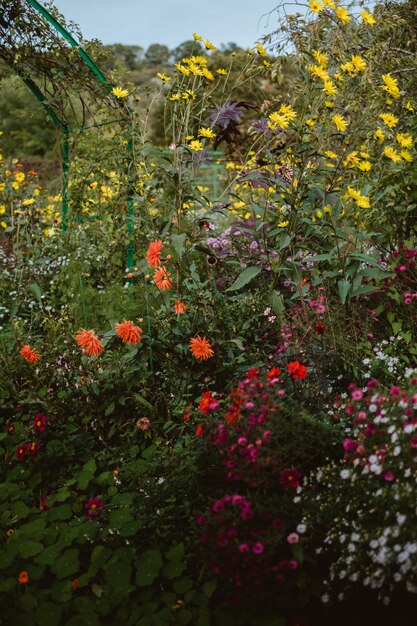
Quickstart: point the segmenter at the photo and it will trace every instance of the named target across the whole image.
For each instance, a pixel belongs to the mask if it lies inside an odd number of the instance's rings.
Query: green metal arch
[[[40,89],[32,79],[25,76],[20,76],[27,86],[45,109],[55,127],[62,132],[62,227],[65,231],[68,226],[68,181],[69,159],[69,135],[72,130],[82,131],[100,124],[72,129],[59,117]],[[60,24],[50,12],[36,0],[24,0],[44,18],[70,45],[76,51],[83,62],[93,73],[99,82],[113,98],[119,109],[124,113],[124,121],[129,124],[132,130],[132,112],[126,103],[115,96],[112,92],[113,85],[109,81],[94,61],[65,27]],[[128,206],[128,215],[127,224],[129,241],[127,251],[127,267],[132,269],[134,262],[134,171],[131,166],[129,173]],[[133,143],[130,139],[127,147],[130,161],[133,157]],[[121,123],[123,120],[112,120]]]

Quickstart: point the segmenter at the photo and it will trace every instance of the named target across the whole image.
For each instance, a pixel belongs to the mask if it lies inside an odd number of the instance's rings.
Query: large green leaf
[[[157,548],[152,550],[149,550],[143,553],[139,559],[137,567],[136,581],[139,586],[151,585],[158,575],[163,563],[161,552]]]
[[[226,291],[234,291],[240,289],[246,285],[263,270],[259,267],[252,266],[247,268],[241,272],[234,282]]]

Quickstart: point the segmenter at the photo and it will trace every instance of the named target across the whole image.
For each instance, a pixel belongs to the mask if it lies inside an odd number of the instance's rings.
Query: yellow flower
[[[207,50],[213,50],[213,51],[217,50],[216,46],[211,42],[207,39],[205,40],[204,41],[204,45]]]
[[[313,55],[317,62],[321,67],[326,68],[328,64],[328,58],[326,54],[314,49],[313,54]]]
[[[197,140],[194,140],[190,142],[188,146],[192,151],[199,151],[203,150],[203,145],[201,141]]]
[[[376,21],[373,15],[369,12],[365,10],[362,10],[360,14],[363,20],[363,22],[367,24],[372,26],[376,24]]]
[[[267,57],[267,53],[265,48],[259,43],[257,43],[256,46],[258,54],[263,57]]]
[[[196,99],[196,95],[194,91],[192,90],[187,90],[182,93],[182,98],[186,101],[188,102],[193,101]]]
[[[29,198],[31,199],[27,199],[23,200],[22,205],[23,206],[29,206],[35,203],[35,199],[33,198]]]
[[[359,169],[366,172],[371,170],[372,166],[372,165],[369,161],[365,160],[360,162],[357,165],[358,169]]]
[[[188,76],[190,75],[190,72],[189,68],[179,62],[178,61],[175,65],[175,66],[179,72],[181,72],[183,75]]]
[[[313,75],[317,76],[319,78],[324,81],[329,80],[330,80],[330,77],[327,71],[326,71],[322,66],[313,64],[309,66],[309,72]]]
[[[343,197],[348,198],[352,198],[360,208],[369,208],[370,206],[370,201],[368,196],[364,196],[357,190],[350,186],[348,186],[346,195]]]
[[[323,90],[327,95],[332,96],[336,96],[337,94],[337,89],[335,85],[330,81],[325,81],[324,83]]]
[[[17,172],[15,175],[15,180],[19,183],[23,182],[25,179],[25,174],[22,172]]]
[[[384,150],[384,155],[390,159],[395,162],[400,162],[401,160],[401,156],[396,149],[390,146],[386,146]]]
[[[6,212],[6,208],[5,205],[0,205],[0,215],[4,214]]]
[[[396,135],[396,139],[400,146],[404,148],[408,148],[412,146],[413,144],[413,140],[412,136],[407,133],[401,134],[403,133],[399,133]]]
[[[383,120],[383,121],[389,128],[393,128],[398,124],[399,120],[398,118],[391,113],[383,113],[378,116]]]
[[[379,128],[374,132],[374,135],[379,141],[381,143],[384,141],[385,137],[385,133]]]
[[[3,228],[7,228],[7,223],[3,221],[1,223],[0,221],[0,226]]]
[[[315,126],[316,122],[314,119],[306,119],[305,123],[309,128],[313,128]]]
[[[337,71],[334,75],[334,77],[337,81],[342,82],[343,82],[344,78],[343,75],[338,72]]]
[[[283,221],[277,224],[278,227],[280,228],[284,228],[288,226],[289,225],[289,221],[287,220],[285,221]]]
[[[344,119],[342,115],[339,114],[335,114],[332,118],[332,120],[336,127],[339,131],[343,132],[347,129],[348,125],[348,122]]]
[[[210,128],[206,127],[201,127],[198,132],[198,136],[204,137],[210,139],[212,139],[216,137],[216,133]]]
[[[351,61],[353,65],[358,72],[362,72],[366,68],[366,64],[367,65],[365,61],[361,56],[357,55],[353,55]]]
[[[170,97],[169,95],[169,100],[173,101],[177,101],[181,99],[181,94],[179,92],[175,92],[177,93],[173,93]]]
[[[18,190],[19,188],[19,183],[15,181],[14,180],[11,184],[11,185],[14,190]]]
[[[163,82],[167,82],[168,81],[172,78],[163,73],[157,73],[157,77],[161,79]]]
[[[412,162],[413,161],[413,157],[409,151],[407,150],[401,150],[400,154],[403,159],[408,162]]]
[[[357,200],[356,202],[359,207],[362,208],[370,208],[370,201],[369,197],[361,195]]]
[[[292,105],[282,105],[279,109],[279,113],[284,114],[291,121],[293,121],[297,116],[296,112],[295,112],[291,106]]]
[[[334,102],[329,100],[326,100],[324,103],[327,108],[333,108],[334,106]]]
[[[309,7],[312,12],[317,13],[323,10],[324,6],[321,1],[322,0],[309,0]]]
[[[113,87],[112,90],[112,94],[119,99],[127,97],[129,94],[128,90],[121,87]]]
[[[349,23],[351,19],[346,8],[344,7],[337,7],[335,12],[340,21],[344,24],[345,24]]]
[[[209,80],[214,80],[214,77],[212,73],[206,68],[204,68],[202,74],[203,72],[204,77]]]
[[[227,73],[228,73],[226,69],[222,68],[218,68],[216,71],[218,74],[223,75],[227,75]]]
[[[332,151],[328,150],[330,151],[325,151],[325,153],[324,153],[328,158],[332,159],[336,159],[338,155]]]
[[[201,42],[203,41],[203,38],[199,35],[197,33],[193,33],[193,35],[192,35],[194,39],[195,40]]]
[[[412,103],[410,102],[412,101],[407,101],[405,105],[405,108],[410,111],[413,112],[414,112],[414,107]]]
[[[325,6],[329,8],[335,8],[335,0],[322,0],[324,5]]]
[[[389,93],[389,95],[395,99],[398,99],[400,96],[400,92],[397,79],[393,78],[389,73],[381,76],[385,84],[384,85],[383,89]]]

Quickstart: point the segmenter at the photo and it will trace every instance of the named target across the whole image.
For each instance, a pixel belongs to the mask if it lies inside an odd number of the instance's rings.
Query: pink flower
[[[287,537],[287,541],[289,544],[293,544],[298,543],[299,539],[299,537],[298,533],[294,532],[292,533],[290,533]]]
[[[384,473],[384,479],[388,482],[392,482],[394,479],[394,473],[392,471],[388,471]]]
[[[347,452],[353,452],[357,450],[357,443],[355,440],[348,438],[346,438],[343,442],[343,447],[346,453]]]
[[[264,546],[261,542],[257,542],[253,545],[252,550],[252,552],[255,554],[262,554],[264,551]]]
[[[358,389],[355,389],[352,393],[351,395],[353,400],[360,400],[363,398],[363,394],[362,390]]]

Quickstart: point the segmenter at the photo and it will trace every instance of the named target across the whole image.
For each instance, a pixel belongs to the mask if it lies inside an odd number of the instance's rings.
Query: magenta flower
[[[384,473],[384,479],[388,482],[392,482],[394,479],[394,473],[392,471],[388,471]]]
[[[91,519],[99,515],[101,511],[104,507],[104,502],[99,498],[89,498],[87,502],[84,506],[87,510],[87,517]]]
[[[35,431],[44,432],[46,427],[47,419],[48,418],[44,415],[38,414],[34,419],[33,427]]]
[[[261,542],[257,542],[253,545],[252,550],[252,552],[255,554],[262,554],[264,551],[264,546]]]
[[[289,544],[293,544],[298,543],[299,539],[299,537],[298,533],[294,532],[292,533],[290,533],[287,537],[287,541]]]
[[[281,473],[280,478],[280,484],[284,485],[287,488],[295,488],[300,485],[301,473],[294,468],[289,468],[291,469],[286,469]]]
[[[27,444],[22,444],[16,447],[16,456],[19,461],[23,461],[28,451],[28,448]]]

